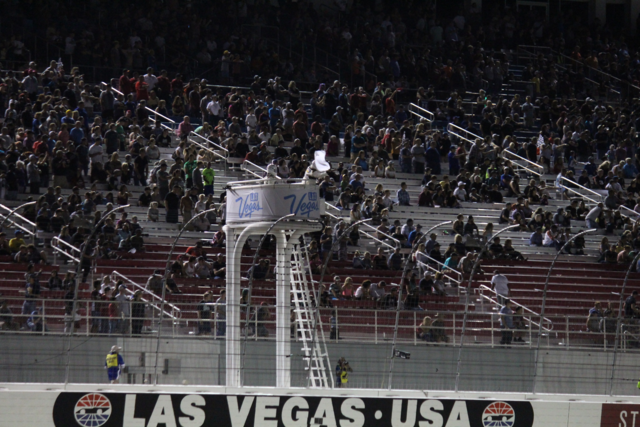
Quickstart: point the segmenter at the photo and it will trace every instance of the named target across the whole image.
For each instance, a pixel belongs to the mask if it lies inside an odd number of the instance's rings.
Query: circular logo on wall
[[[74,411],[75,418],[78,424],[84,427],[99,427],[105,424],[111,415],[112,409],[111,403],[108,398],[101,394],[95,393],[91,393],[85,395],[79,399],[75,406]]]
[[[503,402],[494,402],[485,408],[482,415],[483,427],[513,427],[515,420],[515,413],[512,406],[510,404]]]

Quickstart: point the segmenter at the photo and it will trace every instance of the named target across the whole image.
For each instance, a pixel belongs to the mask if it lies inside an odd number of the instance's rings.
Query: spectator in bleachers
[[[534,231],[531,235],[529,239],[529,245],[532,246],[536,246],[538,247],[543,246],[543,241],[544,237],[542,233],[542,228],[540,227],[536,227]]]
[[[492,289],[496,292],[497,302],[501,305],[505,305],[507,300],[510,296],[509,282],[507,277],[502,274],[500,274],[498,270],[496,270],[491,280]]]
[[[27,325],[29,329],[33,332],[47,332],[50,330],[46,324],[46,320],[42,313],[42,309],[43,308],[39,307],[31,313],[27,321]]]
[[[166,222],[171,223],[178,223],[179,209],[181,205],[181,199],[180,199],[182,191],[180,185],[174,185],[172,191],[168,193],[164,200],[165,204],[166,212]]]
[[[601,319],[605,316],[600,301],[596,301],[593,307],[589,310],[587,319],[586,323],[586,327],[588,332],[602,332],[601,327]]]
[[[402,266],[403,258],[400,252],[400,248],[396,247],[393,252],[389,255],[387,263],[389,269],[392,270],[401,270]]]
[[[522,261],[526,261],[527,259],[523,256],[521,252],[517,251],[513,246],[513,244],[512,239],[506,239],[505,242],[503,249],[504,256],[508,259]]]
[[[499,344],[506,345],[510,345],[512,341],[513,337],[513,331],[515,326],[513,320],[513,316],[512,303],[510,299],[506,299],[502,307],[499,312],[500,316],[500,323],[502,331],[502,338]]]
[[[546,231],[543,242],[543,246],[553,247],[559,251],[562,247],[564,243],[564,237],[563,230],[558,228],[555,224],[551,228]]]
[[[431,329],[432,324],[432,320],[430,316],[425,316],[420,324],[417,329],[417,337],[427,342],[434,342],[433,332]]]
[[[133,295],[132,299],[131,308],[131,315],[132,319],[131,326],[131,330],[133,335],[140,335],[144,326],[146,302],[142,298],[142,290],[136,290]]]
[[[355,294],[355,292],[353,288],[353,280],[351,277],[347,277],[341,287],[341,291],[340,293],[341,299],[350,300],[354,298]]]
[[[400,188],[397,192],[397,196],[398,204],[401,206],[411,206],[410,203],[410,197],[408,192],[407,191],[407,184],[403,181],[400,186]]]
[[[362,282],[362,283],[357,289],[355,292],[355,299],[365,301],[374,299],[373,298],[371,294],[371,286],[372,284],[370,280],[366,280]]]

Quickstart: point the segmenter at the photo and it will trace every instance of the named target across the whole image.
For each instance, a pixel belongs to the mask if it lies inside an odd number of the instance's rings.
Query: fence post
[[[91,302],[89,301],[87,301],[87,306],[85,314],[86,322],[86,336],[89,336],[90,330],[90,306]]]
[[[494,319],[493,312],[490,316],[491,322],[491,347],[494,348]]]
[[[375,344],[378,344],[378,315],[377,317],[378,310],[374,310],[374,330]]]
[[[414,313],[414,325],[413,329],[414,335],[414,346],[417,346],[417,329],[416,325],[417,321],[417,316],[415,310]]]
[[[456,314],[454,311],[453,316],[453,328],[452,339],[452,343],[455,347],[456,335]]]
[[[41,335],[45,336],[46,324],[47,326],[46,309],[46,301],[44,298],[42,301],[42,333]]]

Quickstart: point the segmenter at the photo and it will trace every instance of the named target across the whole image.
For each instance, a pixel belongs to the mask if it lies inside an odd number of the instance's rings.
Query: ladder
[[[312,298],[313,286],[310,286],[307,277],[307,271],[309,271],[308,256],[304,259],[299,245],[295,245],[293,250],[291,264],[291,291],[297,336],[302,344],[302,350],[304,354],[305,368],[308,374],[310,388],[329,388],[329,379],[333,383],[333,377],[327,374],[327,368],[330,364],[320,317],[315,325],[315,309]]]

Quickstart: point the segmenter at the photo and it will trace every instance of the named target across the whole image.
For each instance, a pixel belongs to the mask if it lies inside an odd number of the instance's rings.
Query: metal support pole
[[[154,371],[154,385],[157,385],[158,358],[160,343],[161,332],[165,301],[166,299],[166,285],[170,269],[171,261],[175,247],[182,234],[194,220],[204,215],[217,210],[218,209],[208,209],[195,215],[186,223],[182,227],[172,244],[167,260],[164,274],[161,300],[159,318],[159,323],[157,328],[156,349]]]
[[[254,254],[251,271],[252,273],[249,278],[248,289],[248,294],[245,323],[245,332],[243,338],[241,366],[241,384],[244,385],[244,363],[246,351],[246,347],[250,322],[249,318],[252,298],[252,288],[254,279],[253,268],[256,264],[259,253],[265,241],[270,234],[273,228],[279,223],[296,215],[294,213],[287,215],[280,218],[273,223],[262,236]],[[257,325],[254,332],[257,338]],[[257,321],[257,311],[256,313],[256,323]]]
[[[460,345],[457,363],[457,368],[455,384],[455,391],[459,391],[459,384],[461,365],[462,351],[464,343],[464,339],[466,332],[469,305],[470,303],[470,297],[472,286],[472,280],[477,270],[483,255],[486,251],[492,240],[504,232],[519,227],[519,224],[515,224],[504,228],[493,235],[491,240],[487,241],[477,257],[469,277],[465,298],[465,307],[463,315],[462,327],[460,339]]]
[[[562,248],[558,251],[553,260],[547,273],[547,274],[543,291],[543,297],[542,306],[540,314],[537,345],[535,353],[534,374],[532,392],[535,393],[536,391],[537,375],[539,359],[540,342],[542,333],[542,327],[545,313],[546,299],[550,278],[556,262],[563,251],[574,239],[585,234],[597,231],[597,229],[587,229],[573,236],[563,244]],[[568,330],[567,332],[567,341],[568,339]]]
[[[614,345],[614,349],[611,374],[610,383],[610,387],[609,394],[613,396],[614,379],[618,348],[619,344],[620,336],[620,332],[622,325],[621,321],[623,312],[624,297],[626,290],[628,279],[633,268],[637,263],[640,258],[640,252],[633,260],[627,270],[620,293],[619,307],[616,322],[616,331]],[[605,336],[605,349],[606,347],[606,335]],[[606,326],[606,322],[604,325]]]
[[[400,310],[402,299],[402,290],[405,279],[409,269],[409,264],[411,256],[426,237],[434,230],[445,225],[452,224],[454,221],[444,221],[432,227],[428,230],[418,239],[417,238],[412,247],[411,252],[404,262],[403,270],[400,283],[400,288],[398,294],[398,300],[396,308],[396,314],[393,339],[391,353],[389,361],[388,388],[390,390],[392,386],[392,377],[398,330]]]

